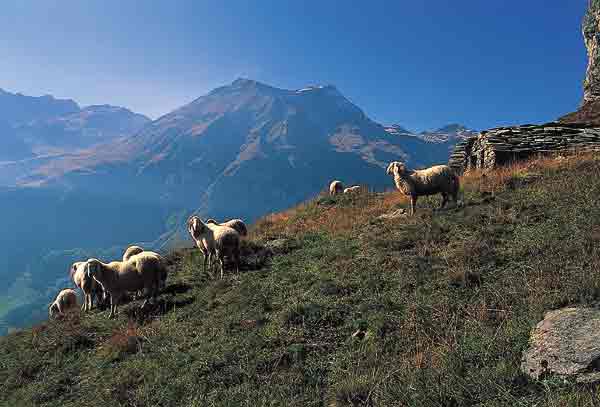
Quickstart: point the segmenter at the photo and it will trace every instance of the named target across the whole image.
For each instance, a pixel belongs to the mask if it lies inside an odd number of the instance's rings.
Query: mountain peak
[[[246,78],[239,77],[241,78],[238,78],[231,83],[231,86],[239,87],[244,86],[249,86],[254,85],[259,83],[257,81]]]
[[[462,131],[468,130],[466,126],[456,123],[451,123],[433,131],[427,131],[423,133],[454,133]]]

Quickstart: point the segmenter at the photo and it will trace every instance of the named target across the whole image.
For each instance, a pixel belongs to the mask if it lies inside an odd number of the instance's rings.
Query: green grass
[[[333,406],[576,406],[600,404],[597,386],[580,387],[554,379],[534,382],[520,373],[521,352],[526,348],[530,331],[547,310],[573,304],[595,303],[600,297],[600,161],[590,157],[555,165],[524,166],[484,178],[472,177],[464,180],[465,207],[434,212],[440,198],[420,199],[416,217],[380,220],[377,216],[407,205],[398,194],[365,194],[355,197],[318,198],[286,212],[258,221],[244,245],[245,270],[238,276],[227,274],[225,280],[215,280],[201,274],[201,256],[194,250],[183,250],[173,254],[168,286],[158,305],[142,313],[139,301],[121,307],[119,319],[108,321],[106,311],[73,316],[0,338],[0,403],[9,406]],[[280,239],[274,256],[265,262],[264,249],[274,239]]]

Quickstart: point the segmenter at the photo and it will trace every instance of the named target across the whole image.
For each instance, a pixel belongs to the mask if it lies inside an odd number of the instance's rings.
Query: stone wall
[[[456,145],[455,149],[448,163],[460,173],[473,169],[488,169],[540,155],[563,152],[586,151],[600,151],[600,128],[590,128],[577,124],[550,123],[542,125],[527,125],[497,128],[482,132],[476,136],[463,141]]]

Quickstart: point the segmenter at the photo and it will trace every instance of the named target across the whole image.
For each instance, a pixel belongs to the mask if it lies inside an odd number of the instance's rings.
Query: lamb
[[[72,289],[62,289],[57,296],[54,301],[48,306],[49,312],[49,316],[52,317],[57,314],[60,315],[64,315],[66,312],[76,308],[78,306],[77,301],[77,297],[76,292]]]
[[[87,275],[97,281],[110,296],[110,311],[109,318],[114,317],[117,312],[117,308],[124,294],[129,291],[135,291],[142,290],[155,300],[157,296],[162,275],[166,273],[163,262],[157,256],[141,253],[134,256],[125,262],[119,261],[114,261],[107,264],[97,259],[89,259],[86,263],[86,271]],[[142,303],[142,309],[147,304],[148,298]]]
[[[330,195],[336,195],[342,193],[344,189],[342,182],[337,180],[335,180],[330,183],[329,190]]]
[[[404,163],[395,161],[389,164],[386,171],[388,175],[393,175],[395,184],[398,190],[403,194],[410,197],[410,215],[414,215],[416,203],[419,196],[433,195],[441,192],[443,198],[441,207],[444,208],[450,195],[455,203],[457,203],[459,188],[459,178],[449,166],[445,165],[434,166],[427,169],[410,172],[407,171]]]
[[[239,273],[240,253],[240,237],[237,231],[230,227],[213,224],[207,224],[201,221],[200,217],[194,216],[188,220],[188,227],[190,232],[198,247],[205,250],[208,255],[208,261],[211,269],[214,257],[219,263],[221,274],[221,279],[223,278],[224,266],[224,257],[226,256],[231,258],[235,265],[235,272]],[[206,267],[206,256],[205,258],[205,269]]]
[[[343,191],[344,194],[347,194],[358,193],[362,191],[362,187],[358,185],[356,186],[354,186],[346,188]]]
[[[135,255],[144,252],[144,249],[139,246],[132,245],[134,246],[129,246],[126,250],[123,255],[122,261],[125,262]]]
[[[206,224],[214,224],[222,226],[226,226],[236,230],[241,237],[244,237],[248,235],[246,224],[240,219],[234,219],[221,223],[216,222],[214,219],[210,219],[206,221]]]
[[[76,287],[80,288],[84,295],[84,302],[82,306],[82,311],[89,311],[93,306],[93,301],[95,296],[97,304],[104,295],[102,288],[94,279],[87,276],[85,269],[86,262],[76,262],[71,266],[70,273],[71,278]]]

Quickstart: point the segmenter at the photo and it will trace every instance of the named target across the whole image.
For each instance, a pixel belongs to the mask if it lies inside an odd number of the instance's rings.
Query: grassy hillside
[[[600,157],[589,156],[572,159],[538,161],[506,169],[484,177],[477,173],[463,179],[465,206],[456,209],[433,211],[440,198],[420,200],[416,217],[381,217],[407,205],[398,193],[368,194],[357,197],[321,197],[293,209],[258,221],[244,245],[244,269],[239,276],[228,274],[224,280],[211,279],[200,272],[201,259],[196,250],[182,250],[169,255],[171,274],[159,304],[142,312],[137,301],[121,307],[119,319],[108,320],[106,311],[68,317],[0,338],[0,402],[7,406],[266,406],[462,406],[546,406],[589,405],[600,402],[596,387],[579,387],[554,379],[534,383],[520,373],[521,352],[527,345],[529,332],[548,310],[571,304],[596,302],[600,295]]]

